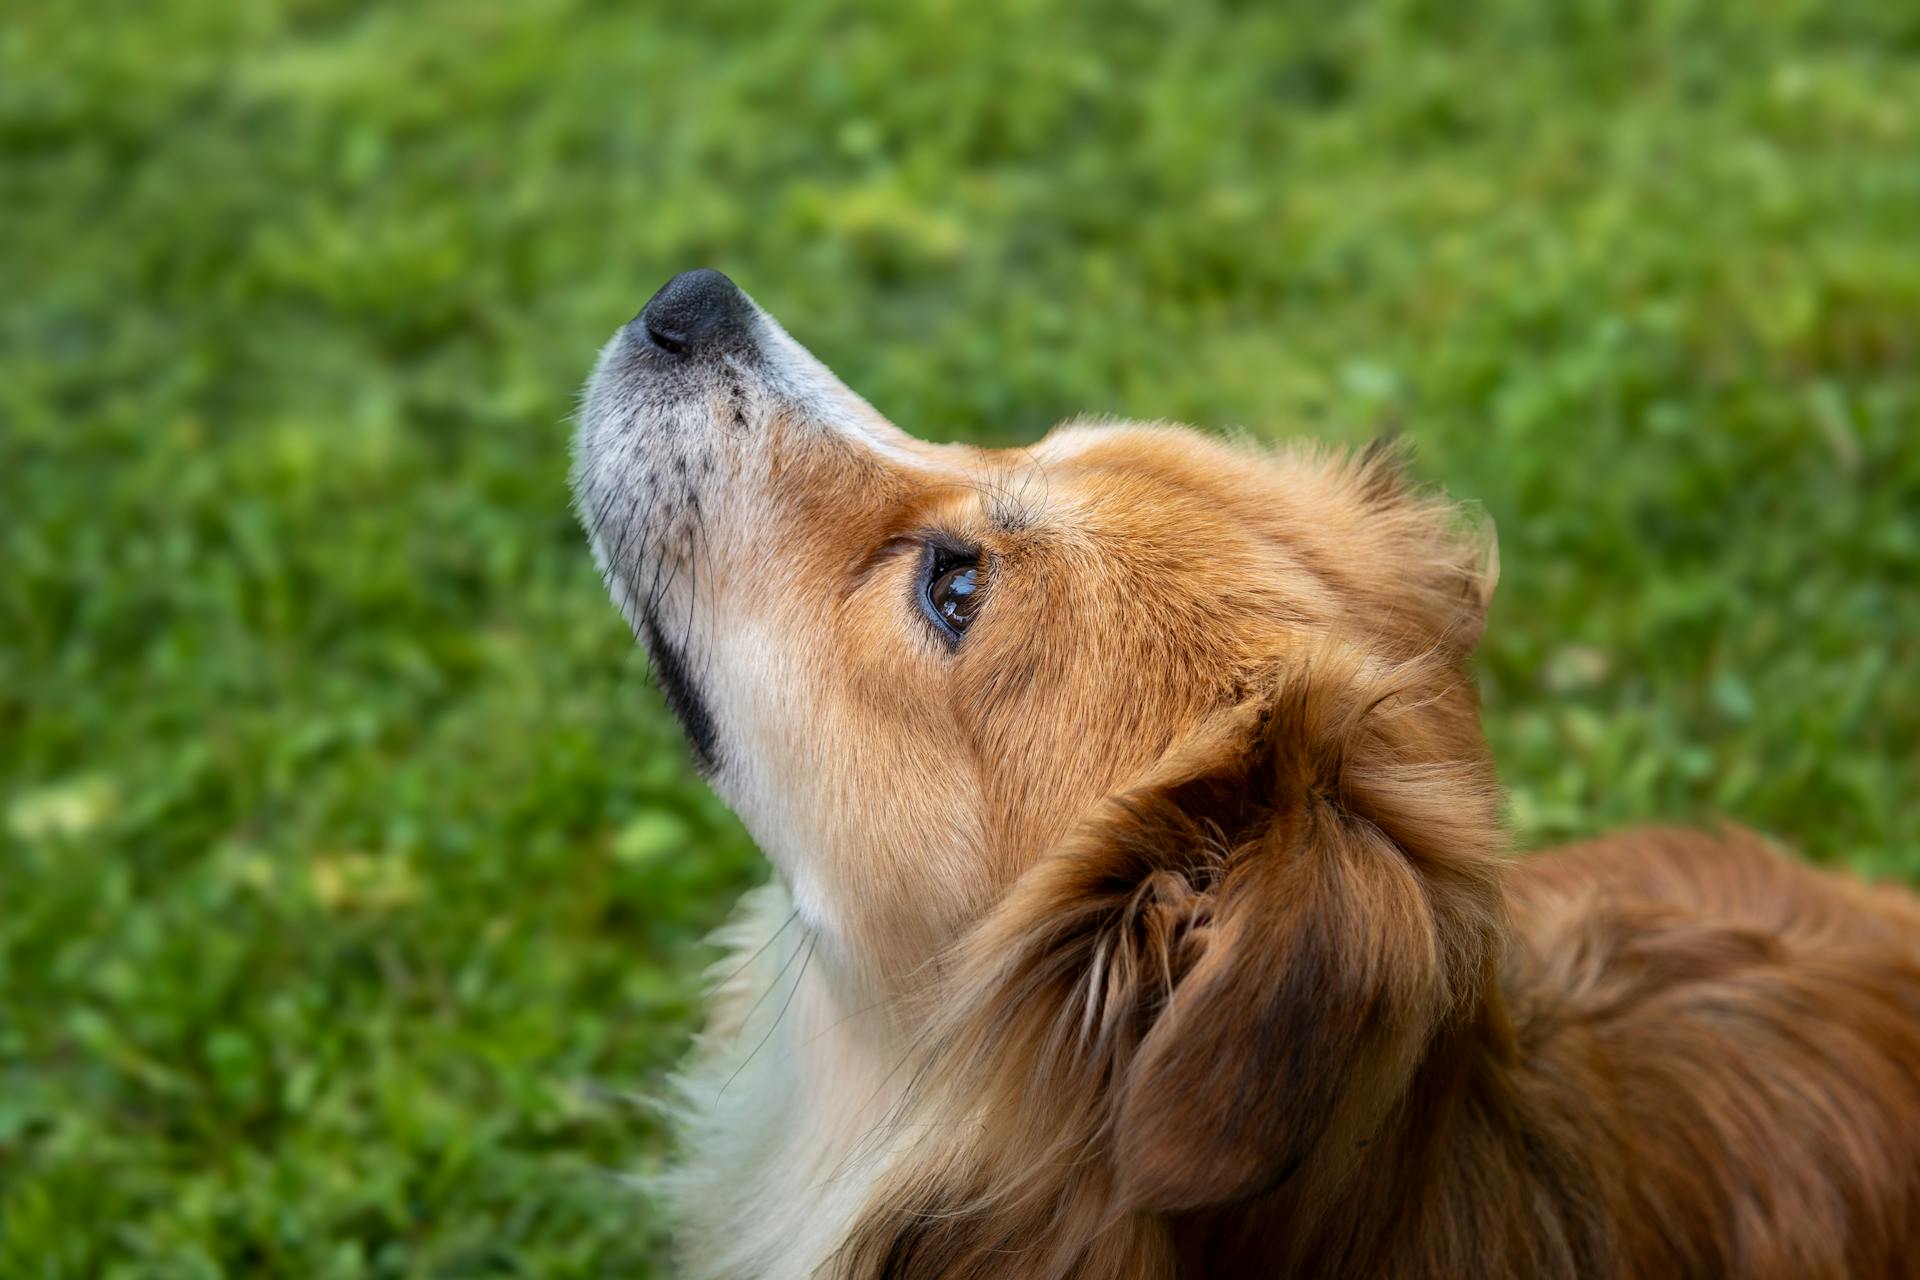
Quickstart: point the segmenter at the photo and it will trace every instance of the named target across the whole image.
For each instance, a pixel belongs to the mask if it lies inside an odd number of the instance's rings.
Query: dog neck
[[[1337,1274],[1473,1274],[1495,1240],[1514,1261],[1511,1274],[1530,1274],[1528,1259],[1543,1239],[1580,1274],[1611,1274],[1614,1245],[1608,1224],[1618,1212],[1593,1161],[1603,1143],[1592,1103],[1567,1081],[1583,1078],[1577,1068],[1536,1060],[1512,1008],[1538,1004],[1534,992],[1512,990],[1516,976],[1488,971],[1484,984],[1436,1031],[1378,1126],[1362,1134],[1330,1134],[1274,1186],[1229,1204],[1169,1214],[1112,1212],[1113,1176],[1098,1159],[1061,1163],[1056,1175],[1017,1199],[995,1196],[974,1171],[997,1166],[993,1153],[968,1149],[990,1124],[895,1150],[891,1166],[872,1170],[876,1194],[851,1224],[848,1247],[837,1256],[852,1275],[883,1274],[915,1280],[1003,1273],[1008,1250],[1019,1251],[1025,1276],[1141,1280],[1179,1275],[1286,1277]]]
[[[749,894],[718,939],[728,952],[716,968],[717,985],[691,1067],[676,1083],[675,1117],[688,1161],[663,1177],[661,1191],[676,1209],[683,1272],[690,1276],[751,1276],[767,1280],[813,1275],[827,1261],[900,1141],[888,1128],[911,1074],[912,1035],[897,1022],[893,1005],[851,980],[828,942],[806,928],[777,881]]]
[[[1564,1083],[1579,1072],[1535,1060],[1512,1011],[1539,1004],[1521,976],[1489,974],[1483,989],[1436,1033],[1380,1128],[1348,1143],[1324,1143],[1278,1185],[1241,1203],[1177,1215],[1109,1215],[1103,1203],[1110,1186],[1094,1168],[1064,1168],[1046,1198],[1022,1206],[976,1201],[966,1173],[980,1131],[967,1117],[953,1116],[940,1134],[913,1123],[905,1104],[926,1073],[925,1044],[888,999],[865,1000],[795,918],[783,890],[772,884],[748,897],[723,939],[731,948],[693,1070],[679,1082],[683,1142],[696,1159],[669,1175],[666,1190],[677,1206],[685,1274],[775,1280],[829,1274],[845,1241],[863,1250],[879,1240],[937,1276],[980,1231],[982,1215],[998,1219],[983,1234],[1019,1238],[1036,1275],[1053,1274],[1052,1257],[1081,1275],[1121,1280],[1172,1275],[1370,1274],[1402,1268],[1446,1274],[1450,1256],[1469,1269],[1491,1239],[1508,1240],[1516,1252],[1551,1237],[1590,1274],[1607,1273],[1606,1183],[1595,1176],[1592,1109]],[[1406,1230],[1413,1218],[1480,1225],[1465,1234]]]

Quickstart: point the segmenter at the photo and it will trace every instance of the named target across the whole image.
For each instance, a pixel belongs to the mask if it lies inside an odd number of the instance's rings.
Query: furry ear
[[[1460,509],[1462,529],[1459,539],[1463,557],[1461,573],[1471,621],[1469,649],[1478,642],[1499,581],[1501,566],[1497,530],[1492,517],[1476,504]]]
[[[1376,439],[1353,456],[1348,465],[1353,490],[1367,514],[1366,536],[1377,539],[1375,557],[1388,570],[1379,581],[1358,584],[1367,610],[1376,617],[1402,612],[1422,621],[1419,638],[1435,640],[1441,648],[1462,654],[1471,651],[1481,636],[1499,576],[1498,542],[1492,518],[1477,504],[1457,504],[1421,490],[1410,477],[1411,446],[1394,434]]]
[[[1117,843],[1158,847],[1162,864],[1189,864],[1192,846],[1217,830],[1224,853],[1203,893],[1191,895],[1152,932],[1179,940],[1152,963],[1170,984],[1135,1051],[1113,1078],[1109,1128],[1117,1205],[1132,1210],[1185,1211],[1258,1196],[1321,1154],[1337,1161],[1369,1138],[1399,1101],[1432,1039],[1490,980],[1501,931],[1494,793],[1481,760],[1447,758],[1444,745],[1456,735],[1422,725],[1447,694],[1432,671],[1379,671],[1351,653],[1314,661],[1271,696],[1202,772],[1126,801]]]
[[[1467,1012],[1492,980],[1503,929],[1496,794],[1466,676],[1440,657],[1394,666],[1332,644],[1313,659],[1294,658],[1257,693],[1209,718],[1136,785],[1112,797],[1067,841],[1031,867],[950,960],[951,984],[927,1017],[926,1047],[892,1131],[907,1144],[893,1177],[878,1190],[835,1259],[838,1276],[927,1279],[1002,1275],[1015,1254],[1025,1275],[1163,1277],[1174,1269],[1161,1211],[1191,1210],[1260,1194],[1323,1153],[1364,1141],[1395,1104],[1434,1035]]]

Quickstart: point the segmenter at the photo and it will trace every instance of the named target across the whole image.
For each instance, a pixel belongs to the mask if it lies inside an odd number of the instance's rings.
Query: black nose
[[[729,277],[716,270],[704,268],[680,273],[659,289],[627,328],[634,338],[672,355],[682,355],[694,350],[715,349],[748,341],[754,307]]]

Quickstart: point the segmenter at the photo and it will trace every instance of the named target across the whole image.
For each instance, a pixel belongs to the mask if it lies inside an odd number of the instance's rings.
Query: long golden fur
[[[671,341],[628,327],[605,352],[582,418],[576,490],[615,596],[649,646],[714,782],[768,851],[779,879],[746,905],[705,1044],[685,1085],[687,1162],[672,1180],[692,1274],[922,1280],[998,1277],[1896,1277],[1920,1268],[1920,912],[1913,898],[1797,865],[1749,833],[1652,831],[1510,861],[1469,666],[1495,576],[1487,533],[1406,481],[1395,451],[1267,450],[1162,427],[1077,425],[1008,453],[921,444],[880,419],[731,288],[702,280],[701,306],[733,306],[722,342]],[[986,600],[966,634],[943,638],[915,605],[929,541],[977,556]]]

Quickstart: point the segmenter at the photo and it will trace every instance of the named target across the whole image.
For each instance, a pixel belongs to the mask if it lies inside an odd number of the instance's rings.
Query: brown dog
[[[1792,863],[1748,835],[1649,832],[1509,863],[1468,663],[1494,579],[1489,539],[1407,484],[1390,452],[1267,451],[1165,427],[1073,425],[1010,453],[919,443],[877,416],[717,272],[673,279],[604,350],[580,419],[575,492],[598,558],[707,774],[772,859],[778,880],[744,904],[704,1046],[684,1087],[686,1162],[672,1177],[688,1271],[711,1277],[1872,1277],[1920,1275],[1920,906]]]

